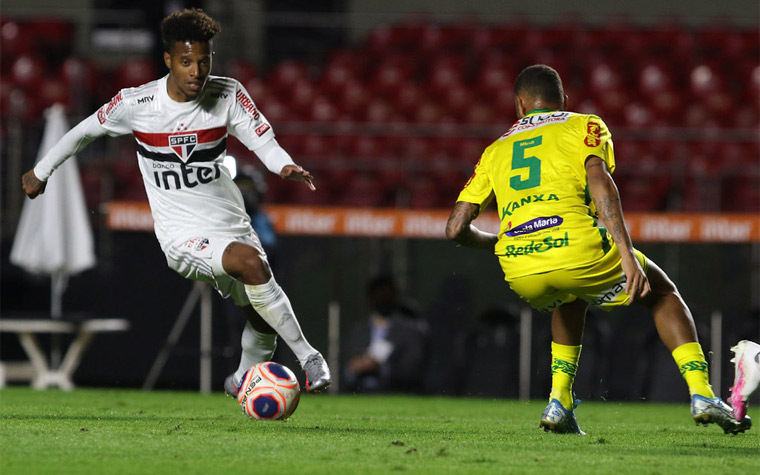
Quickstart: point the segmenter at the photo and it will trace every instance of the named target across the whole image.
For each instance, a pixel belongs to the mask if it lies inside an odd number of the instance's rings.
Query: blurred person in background
[[[368,285],[367,291],[370,313],[366,321],[357,324],[353,329],[347,343],[349,359],[345,372],[345,381],[346,389],[353,392],[418,392],[423,388],[427,343],[427,333],[425,323],[417,319],[416,312],[399,299],[394,281],[390,276],[382,275],[372,279]]]
[[[225,380],[225,392],[236,397],[244,374],[252,365],[271,359],[279,335],[295,354],[307,375],[306,386],[309,391],[324,390],[330,383],[330,372],[321,354],[309,344],[303,333],[287,296],[273,277],[261,240],[253,229],[240,191],[223,165],[228,134],[232,134],[257,155],[267,169],[283,178],[302,182],[314,191],[313,176],[295,163],[286,151],[277,143],[271,126],[241,84],[235,79],[210,75],[213,56],[212,40],[221,30],[220,24],[200,9],[186,9],[167,16],[161,23],[164,62],[169,71],[167,75],[138,87],[123,89],[106,104],[67,133],[34,168],[22,176],[22,187],[31,199],[44,192],[47,181],[59,165],[99,137],[132,134],[137,142],[137,157],[155,224],[155,233],[169,266],[185,278],[206,282],[247,310],[247,322],[241,339],[242,351],[239,369]]]
[[[535,65],[522,70],[514,83],[515,103],[518,120],[509,130],[485,150],[454,206],[446,227],[446,236],[464,246],[487,249],[497,255],[509,287],[540,312],[552,312],[552,386],[548,404],[539,423],[548,432],[583,434],[573,412],[578,403],[572,391],[579,360],[587,308],[591,305],[607,310],[636,302],[651,308],[659,336],[671,353],[690,391],[692,417],[697,424],[717,423],[726,433],[740,433],[751,427],[750,418],[735,420],[731,407],[715,395],[709,383],[708,366],[698,339],[692,315],[674,284],[658,266],[633,247],[624,220],[618,191],[611,175],[616,165],[610,131],[599,116],[565,112],[567,98],[557,71],[545,65]],[[479,230],[471,223],[495,196],[502,225],[498,235]]]

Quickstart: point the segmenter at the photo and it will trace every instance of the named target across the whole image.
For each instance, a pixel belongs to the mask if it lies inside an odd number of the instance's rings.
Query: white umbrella
[[[56,319],[62,316],[61,300],[70,275],[83,271],[95,265],[96,261],[92,233],[87,212],[76,159],[73,155],[57,169],[49,181],[44,193],[33,200],[26,199],[23,207],[10,256],[10,262],[23,268],[32,273],[51,275],[51,316]],[[41,145],[37,157],[37,162],[48,152],[69,129],[63,105],[55,104],[46,111],[46,123]]]

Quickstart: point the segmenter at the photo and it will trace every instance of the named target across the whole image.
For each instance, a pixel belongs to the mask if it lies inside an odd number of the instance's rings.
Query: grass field
[[[575,411],[587,436],[545,434],[537,425],[546,402],[390,396],[304,395],[297,411],[289,421],[259,422],[246,419],[235,402],[222,394],[204,395],[186,392],[79,389],[73,392],[37,391],[19,387],[0,389],[0,471],[3,475],[40,473],[115,474],[336,473],[602,473],[757,473],[760,465],[760,438],[756,429],[735,436],[725,435],[718,426],[696,427],[689,417],[688,404],[585,402]]]

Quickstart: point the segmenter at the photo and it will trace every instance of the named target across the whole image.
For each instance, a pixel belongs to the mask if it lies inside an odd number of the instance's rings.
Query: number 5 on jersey
[[[532,139],[520,141],[513,144],[512,165],[511,170],[528,169],[527,178],[523,178],[524,173],[510,177],[510,185],[513,190],[524,190],[535,187],[540,185],[541,171],[541,160],[534,156],[525,156],[525,150],[542,144],[542,136],[538,136]]]

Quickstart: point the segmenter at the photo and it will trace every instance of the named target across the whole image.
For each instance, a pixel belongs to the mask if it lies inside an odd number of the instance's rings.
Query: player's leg
[[[692,315],[673,282],[667,276],[655,263],[649,261],[647,275],[652,291],[642,302],[652,309],[655,324],[660,338],[670,351],[682,375],[688,386],[691,397],[691,411],[693,419],[699,424],[717,423],[727,433],[743,432],[752,425],[748,417],[738,422],[734,420],[732,408],[715,395],[709,382],[708,366],[701,346],[697,340],[697,335]]]
[[[580,299],[573,302],[562,304],[553,311],[551,323],[552,337],[552,364],[551,368],[552,378],[552,386],[550,398],[559,400],[565,408],[571,408],[574,401],[572,389],[578,366],[582,345],[582,338],[585,324],[585,320],[588,304]]]
[[[288,297],[274,279],[262,251],[253,246],[239,242],[232,242],[226,247],[221,262],[225,272],[245,285],[245,291],[252,306],[260,317],[281,337],[296,356],[307,374],[307,389],[312,391],[326,388],[330,383],[330,372],[321,354],[310,345],[303,334]]]
[[[680,295],[675,285],[659,267],[653,262],[649,261],[647,273],[651,288],[651,293],[641,302],[652,310],[655,326],[662,341],[671,353],[688,385],[691,395],[698,394],[707,398],[716,397],[709,383],[708,366],[703,351],[697,340],[697,333],[691,312]]]
[[[582,344],[581,346],[588,304],[580,299],[561,305],[553,310],[551,326],[552,332],[552,341],[551,345],[552,359],[551,369],[552,381],[549,404],[543,413],[540,426],[548,430],[564,433],[572,433],[583,434],[578,425],[573,410],[577,406],[572,389],[578,366]]]
[[[232,374],[225,379],[225,392],[231,396],[236,396],[239,389],[240,383],[243,379],[245,374],[253,365],[267,361],[270,361],[276,348],[277,338],[277,332],[269,326],[250,305],[244,307],[246,315],[246,323],[241,338],[241,346],[242,350],[238,369]]]
[[[572,388],[579,359],[587,305],[563,289],[568,281],[572,281],[573,277],[562,271],[551,272],[514,278],[507,277],[510,288],[533,307],[543,312],[552,311],[552,386],[550,400],[541,418],[540,427],[553,432],[583,434],[578,425],[573,410],[576,405],[572,392]]]
[[[760,345],[754,342],[746,340],[742,340],[730,350],[735,353],[732,361],[735,365],[735,376],[733,385],[730,389],[731,395],[728,402],[734,407],[734,415],[737,421],[742,421],[746,415],[747,407],[747,402],[752,394],[755,392],[760,384]]]

